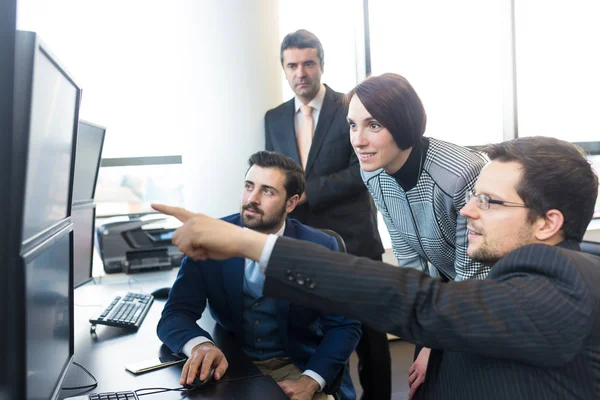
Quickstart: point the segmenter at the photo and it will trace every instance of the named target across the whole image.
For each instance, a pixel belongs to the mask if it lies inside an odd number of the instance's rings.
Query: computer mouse
[[[168,299],[169,295],[170,289],[169,287],[162,287],[164,288],[160,288],[152,292],[151,295],[156,299]]]
[[[184,387],[188,389],[195,389],[203,386],[210,382],[212,382],[215,369],[214,367],[211,367],[207,376],[205,380],[201,381],[199,376],[201,372],[198,372],[194,381],[192,384],[185,384]]]

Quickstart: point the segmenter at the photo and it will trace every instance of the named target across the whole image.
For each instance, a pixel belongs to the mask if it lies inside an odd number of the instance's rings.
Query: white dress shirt
[[[326,89],[322,83],[319,90],[317,94],[307,105],[312,107],[313,129],[313,136],[317,127],[320,114],[323,105]],[[298,134],[298,130],[302,120],[302,114],[300,111],[300,107],[305,104],[296,96],[295,99],[295,107],[294,122],[296,137]]]

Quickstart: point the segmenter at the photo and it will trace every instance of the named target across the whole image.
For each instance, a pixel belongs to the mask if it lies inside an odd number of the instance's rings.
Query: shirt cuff
[[[260,272],[264,275],[266,272],[267,267],[278,236],[274,234],[270,234],[267,238],[260,257],[259,262]]]
[[[317,373],[311,370],[307,370],[305,371],[304,371],[303,375],[307,375],[313,379],[319,384],[320,388],[318,392],[322,391],[326,384],[325,380]]]
[[[190,357],[192,352],[193,348],[199,344],[201,344],[207,342],[214,344],[209,338],[203,336],[199,336],[191,339],[183,346],[182,351],[187,357]]]

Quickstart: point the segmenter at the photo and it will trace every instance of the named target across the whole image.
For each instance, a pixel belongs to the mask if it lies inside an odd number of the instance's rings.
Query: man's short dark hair
[[[531,223],[539,216],[543,216],[551,209],[559,210],[564,215],[564,222],[562,230],[566,239],[582,240],[587,227],[593,216],[598,190],[598,179],[585,155],[584,151],[574,144],[554,138],[537,136],[538,137],[525,137],[486,146],[482,149],[491,159],[502,162],[517,162],[522,165],[522,177],[516,188],[517,193],[529,208],[528,218]]]
[[[287,194],[286,200],[297,194],[297,195],[301,196],[305,189],[305,178],[304,171],[300,165],[291,158],[276,152],[266,151],[260,151],[251,155],[248,161],[250,169],[254,165],[264,168],[276,168],[284,172],[285,176],[284,186]]]
[[[324,63],[324,52],[320,41],[314,34],[304,29],[300,29],[292,33],[287,34],[282,41],[280,51],[280,58],[282,66],[283,64],[283,53],[285,49],[292,48],[304,49],[307,48],[313,48],[317,50],[317,54],[320,61],[321,70],[323,69]]]
[[[370,114],[390,132],[395,142],[400,149],[405,150],[420,142],[425,131],[427,119],[424,107],[418,95],[407,79],[400,75],[392,73],[386,73],[379,76],[372,76],[366,79],[345,95],[344,102],[347,108],[352,98],[355,94]]]

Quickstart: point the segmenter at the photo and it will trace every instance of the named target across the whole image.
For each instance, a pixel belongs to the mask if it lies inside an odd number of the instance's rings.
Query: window
[[[370,44],[373,76],[392,71],[401,75],[409,80],[423,101],[428,117],[426,135],[462,145],[479,145],[503,140],[503,91],[508,71],[506,67],[509,57],[510,13],[503,1],[458,0],[449,2],[444,0],[424,0],[420,1],[404,0],[369,0]]]
[[[573,142],[596,141],[600,139],[600,118],[598,112],[600,108],[600,44],[600,2],[593,0],[556,1],[540,0],[516,0],[515,8],[517,84],[519,136],[545,135]]]
[[[97,217],[132,214],[140,214],[152,212],[151,203],[176,204],[183,204],[183,177],[181,161],[181,157],[163,157],[164,160],[152,164],[152,160],[124,159],[103,160],[103,165],[100,169],[96,191]]]

